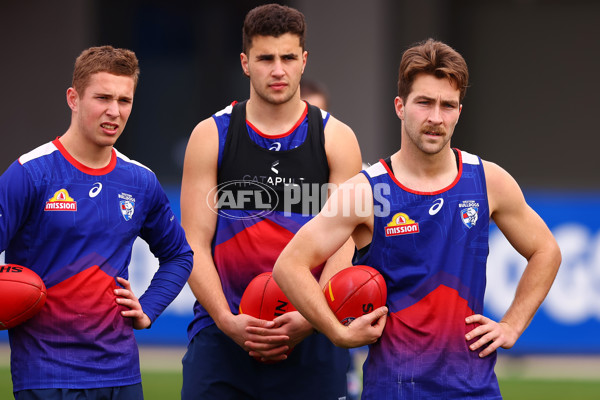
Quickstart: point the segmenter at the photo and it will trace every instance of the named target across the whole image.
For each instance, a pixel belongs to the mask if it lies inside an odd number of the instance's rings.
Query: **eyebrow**
[[[417,102],[423,100],[432,101],[436,101],[436,98],[424,95],[419,95],[414,98],[414,101]],[[457,106],[460,104],[459,101],[442,99],[441,102],[443,104],[448,104],[453,106]]]
[[[261,60],[273,60],[276,56],[273,54],[260,54],[256,56],[256,59]],[[280,58],[285,59],[297,59],[299,58],[297,54],[295,53],[287,53],[281,55]]]
[[[100,96],[110,98],[114,98],[116,97],[114,95],[107,93],[100,92],[96,92],[92,95],[96,96]],[[134,98],[124,95],[126,96],[116,96],[117,99],[120,100],[128,100],[130,101]]]

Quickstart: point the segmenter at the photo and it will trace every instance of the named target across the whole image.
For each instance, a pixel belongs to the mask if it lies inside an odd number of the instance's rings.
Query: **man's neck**
[[[82,139],[79,133],[78,133],[71,127],[64,135],[59,138],[62,145],[71,156],[80,163],[89,168],[94,169],[100,169],[106,167],[111,162],[113,146],[98,146]]]
[[[246,119],[265,135],[279,135],[283,132],[291,130],[298,121],[306,109],[306,103],[298,98],[295,97],[288,102],[280,104],[273,104],[253,98],[250,98],[246,106]]]
[[[401,149],[391,157],[393,171],[397,180],[405,186],[413,190],[421,192],[434,192],[448,187],[456,178],[458,171],[455,154],[449,146],[436,154],[428,154],[421,152],[412,152]]]

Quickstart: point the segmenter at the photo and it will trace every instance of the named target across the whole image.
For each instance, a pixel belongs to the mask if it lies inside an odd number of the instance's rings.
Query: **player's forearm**
[[[160,260],[160,264],[159,268],[152,278],[151,284],[139,300],[144,312],[150,319],[153,322],[178,295],[180,293],[189,277],[192,264],[192,250],[177,255],[168,260]]]
[[[516,330],[519,336],[523,333],[531,321],[534,315],[546,297],[557,274],[561,261],[561,255],[558,246],[554,240],[550,240],[545,248],[537,252],[530,258],[526,268],[518,284],[513,302],[502,319],[506,323]]]
[[[333,255],[328,259],[322,272],[319,281],[320,286],[324,287],[333,275],[345,268],[352,265],[352,259],[355,248],[354,241],[350,237],[343,246]]]
[[[222,289],[222,284],[210,252],[208,255],[199,251],[194,255],[194,266],[188,282],[189,286],[199,303],[204,307],[216,324],[221,327],[222,319],[232,314],[229,305]]]
[[[301,264],[293,257],[282,254],[276,263],[273,272],[274,279],[292,303],[305,319],[309,321],[314,328],[328,337],[335,343],[339,336],[338,329],[342,326],[328,306],[323,295],[321,287],[312,274],[308,267],[301,267],[297,265]]]

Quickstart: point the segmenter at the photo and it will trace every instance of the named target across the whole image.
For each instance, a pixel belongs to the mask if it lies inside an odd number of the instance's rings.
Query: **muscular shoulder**
[[[325,149],[330,170],[330,182],[335,183],[341,183],[358,173],[362,167],[362,160],[359,145],[356,137],[353,131],[349,126],[332,116],[331,115],[325,129]]]
[[[193,130],[189,138],[185,153],[182,180],[182,191],[181,196],[183,201],[184,197],[193,197],[203,185],[213,185],[216,181],[219,145],[218,138],[218,131],[216,123],[212,117],[204,120],[197,124]]]
[[[524,203],[524,198],[521,189],[516,181],[505,169],[490,161],[482,160],[485,174],[490,214],[492,215],[496,212],[500,212],[504,210],[519,206]]]
[[[190,149],[196,152],[209,153],[218,151],[218,131],[217,124],[214,118],[210,117],[203,120],[195,126],[189,138],[187,148],[188,152]]]
[[[324,130],[326,143],[328,141],[332,142],[338,140],[347,140],[356,141],[356,137],[352,129],[346,124],[334,117],[330,114],[329,118]]]

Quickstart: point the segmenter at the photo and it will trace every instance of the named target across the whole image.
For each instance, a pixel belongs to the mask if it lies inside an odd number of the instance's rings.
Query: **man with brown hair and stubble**
[[[284,292],[302,314],[339,347],[354,347],[369,344],[369,354],[364,366],[364,388],[361,399],[502,399],[494,370],[497,348],[511,348],[526,328],[549,291],[560,265],[561,257],[557,243],[544,222],[528,205],[518,184],[504,169],[475,155],[451,147],[450,142],[459,118],[468,82],[468,70],[464,58],[448,45],[431,39],[413,46],[403,54],[399,70],[398,93],[394,103],[397,116],[401,121],[401,148],[343,184],[332,195],[321,213],[301,228],[283,251],[274,268],[273,276]],[[335,252],[351,236],[358,249],[353,264],[370,266],[380,271],[387,284],[387,305],[356,319],[348,326],[342,325],[328,307],[310,270]],[[528,262],[511,305],[500,322],[482,316],[488,251],[488,229],[492,220],[513,246]]]

